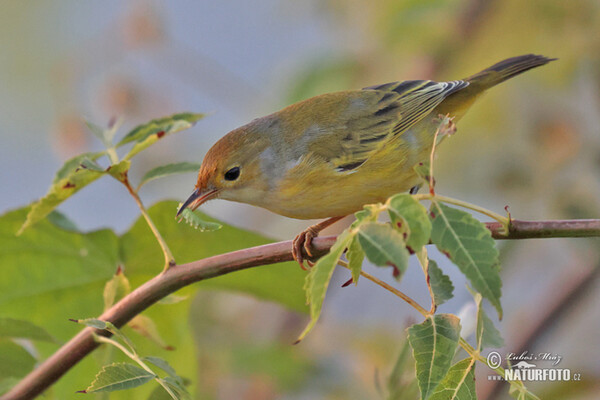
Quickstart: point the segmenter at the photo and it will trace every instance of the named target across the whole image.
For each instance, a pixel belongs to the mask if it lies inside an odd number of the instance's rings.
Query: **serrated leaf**
[[[122,182],[127,176],[126,174],[130,166],[130,160],[124,160],[105,169],[95,162],[92,158],[82,155],[70,160],[65,164],[69,164],[68,168],[63,166],[57,175],[63,177],[52,184],[46,195],[32,205],[25,221],[17,233],[19,235],[28,227],[38,222],[45,217],[64,201],[78,191],[103,175],[107,173]],[[78,161],[77,165],[74,164],[73,160]],[[94,153],[97,155],[102,153]]]
[[[138,189],[145,184],[155,179],[175,174],[192,172],[196,172],[200,169],[200,164],[196,163],[186,162],[182,162],[178,163],[174,163],[161,166],[154,168],[149,171],[142,177],[141,181],[138,186]]]
[[[136,142],[124,159],[130,159],[136,154],[150,146],[160,139],[171,134],[190,128],[199,120],[204,117],[204,114],[184,113],[179,113],[164,118],[156,119],[144,124],[138,126],[128,133],[117,145],[118,147],[131,142]]]
[[[21,320],[10,318],[0,318],[0,337],[11,338],[20,338],[32,340],[49,342],[54,343],[58,343],[58,341],[43,328],[36,325],[28,321]]]
[[[476,390],[475,392],[474,360],[470,358],[467,358],[453,365],[432,394],[428,399],[431,400],[477,400]]]
[[[114,276],[106,283],[103,293],[104,306],[104,310],[106,310],[126,295],[130,293],[131,289],[129,281],[125,275],[122,269],[120,266]]]
[[[156,325],[152,319],[144,315],[139,314],[132,319],[127,325],[134,330],[139,334],[147,338],[162,348],[166,350],[173,350],[174,348],[166,343],[161,336]]]
[[[457,348],[460,332],[460,323],[457,316],[449,314],[435,314],[437,315],[427,317],[423,323],[413,325],[408,328],[408,339],[413,351],[413,355],[416,362],[416,372],[422,399],[427,399],[446,375],[450,367]]]
[[[453,263],[457,265],[471,283],[473,287],[493,304],[502,319],[502,309],[500,301],[501,293],[501,285],[498,251],[488,229],[468,213],[434,201],[431,207],[432,231],[431,240],[442,253],[446,254]]]
[[[378,216],[378,212],[376,208],[372,205],[365,205],[363,209],[359,211],[354,214],[356,219],[351,225],[351,228],[355,229],[364,223],[377,221]]]
[[[78,160],[77,167],[72,168],[68,174],[64,167],[56,174],[64,177],[54,182],[44,197],[40,199],[32,205],[25,221],[17,233],[19,235],[27,228],[43,219],[60,204],[65,200],[87,185],[99,178],[103,174],[98,172],[81,168],[77,169],[81,160]],[[66,163],[70,163],[71,160]]]
[[[180,378],[177,374],[173,367],[171,367],[167,361],[161,358],[152,356],[147,356],[149,357],[144,357],[143,356],[142,361],[148,362],[163,370],[165,372],[170,376],[177,379]]]
[[[499,331],[497,330],[492,321],[488,316],[482,306],[482,298],[481,294],[477,293],[475,295],[475,300],[477,307],[477,327],[476,331],[477,341],[477,348],[481,350],[488,347],[495,348],[499,348],[504,346],[504,341]]]
[[[405,244],[415,252],[417,252],[424,246],[429,243],[432,228],[426,208],[411,195],[404,193],[391,197],[388,201],[388,212],[394,225],[403,224],[408,224],[408,238]]]
[[[318,320],[327,289],[335,268],[342,254],[352,239],[352,234],[347,230],[338,236],[337,240],[330,249],[329,253],[319,259],[308,274],[305,281],[305,289],[308,305],[309,303],[311,320],[297,340],[297,342],[301,341],[312,329]]]
[[[215,231],[221,229],[222,225],[217,223],[203,220],[197,212],[186,208],[181,214],[181,216],[185,221],[188,224],[194,228],[202,232],[206,232]],[[179,209],[183,203],[179,203],[177,209]]]
[[[52,183],[55,184],[69,176],[77,170],[80,169],[81,162],[86,159],[94,161],[106,154],[106,151],[100,152],[89,152],[80,154],[66,161],[62,166],[56,173],[53,179]]]
[[[157,377],[147,371],[132,364],[126,363],[115,363],[103,367],[89,387],[85,391],[86,393],[101,392],[110,392],[120,390],[130,389],[141,385]]]
[[[359,279],[365,254],[361,247],[357,237],[355,236],[350,243],[346,256],[348,263],[348,267],[351,272],[353,281],[356,285]]]
[[[408,264],[409,254],[405,246],[405,242],[403,236],[388,224],[381,224],[374,222],[368,222],[361,225],[357,233],[360,244],[368,259],[374,264],[378,266],[386,266],[391,265],[395,267],[395,276],[398,280],[406,269]]]
[[[438,306],[442,304],[453,297],[453,293],[454,287],[449,277],[442,271],[434,260],[428,259],[428,273],[430,281],[430,285],[434,295],[434,303]]]

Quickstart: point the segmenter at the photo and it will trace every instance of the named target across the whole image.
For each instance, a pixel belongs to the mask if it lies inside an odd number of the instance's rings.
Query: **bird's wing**
[[[310,149],[314,154],[329,161],[335,169],[341,172],[354,170],[364,163],[369,157],[373,153],[394,136],[400,135],[427,115],[449,95],[469,85],[466,81],[437,82],[426,80],[414,80],[410,81],[396,82],[365,88],[361,91],[351,92],[351,98],[345,110],[341,110],[339,115],[334,124],[326,129],[326,133],[319,138]]]

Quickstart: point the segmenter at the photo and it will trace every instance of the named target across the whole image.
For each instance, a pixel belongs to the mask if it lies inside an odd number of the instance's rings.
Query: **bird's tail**
[[[487,89],[530,69],[546,64],[554,59],[538,55],[530,54],[509,58],[499,62],[470,77],[462,79],[470,84],[466,87],[450,95],[434,110],[434,114],[450,115],[455,117],[455,122],[461,119],[466,112],[479,96],[484,93]]]
[[[544,65],[552,61],[556,60],[556,58],[549,58],[539,55],[530,54],[509,58],[499,62],[491,66],[476,74],[464,79],[469,82],[472,90],[483,91],[502,82],[528,70],[536,67]]]

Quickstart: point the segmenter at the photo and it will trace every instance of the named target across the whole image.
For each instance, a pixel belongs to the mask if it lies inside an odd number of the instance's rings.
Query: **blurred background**
[[[198,2],[123,1],[83,2],[39,1],[3,2],[0,17],[0,171],[0,213],[26,205],[44,195],[61,163],[78,153],[102,149],[100,143],[85,129],[84,118],[104,127],[113,117],[125,117],[123,132],[144,121],[182,111],[210,113],[189,131],[171,137],[139,156],[130,175],[134,182],[153,166],[182,161],[200,162],[210,146],[230,130],[291,103],[321,93],[408,79],[461,79],[507,57],[533,52],[560,59],[498,86],[477,103],[459,125],[457,133],[440,148],[436,162],[437,191],[500,212],[508,205],[514,218],[527,219],[600,218],[600,3],[596,0],[561,1],[473,0],[286,1],[282,0]],[[187,333],[195,343],[196,376],[190,376],[197,399],[369,399],[385,397],[381,392],[404,342],[405,327],[420,317],[401,301],[367,282],[341,289],[348,276],[341,270],[334,277],[319,325],[300,346],[290,346],[306,322],[306,316],[239,294],[200,290],[187,304]],[[532,390],[543,399],[597,399],[600,382],[600,283],[596,276],[600,266],[599,239],[553,239],[501,243],[505,319],[497,324],[506,339],[505,352],[525,350],[562,355],[560,366],[582,374],[582,382],[530,384]],[[112,228],[124,232],[139,215],[135,204],[116,182],[105,178],[70,199],[59,208],[83,229]],[[224,221],[281,240],[291,238],[311,222],[292,220],[242,204],[214,201],[202,207],[205,212]],[[150,183],[140,194],[147,205],[163,199],[185,200],[193,188],[196,176],[188,174]],[[439,311],[462,314],[464,326],[473,318],[472,300],[455,268],[431,251],[454,283],[456,296]],[[419,267],[414,262],[399,287],[425,305],[428,297]],[[477,383],[480,398],[507,398],[507,387],[486,381],[490,371],[478,366]],[[375,275],[389,281],[390,271],[370,268]]]

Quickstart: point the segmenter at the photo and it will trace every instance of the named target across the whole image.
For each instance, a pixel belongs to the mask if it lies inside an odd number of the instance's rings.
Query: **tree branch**
[[[232,252],[173,267],[165,271],[136,289],[97,318],[113,323],[116,327],[121,327],[144,310],[164,297],[192,283],[248,268],[292,260],[292,241],[285,241]],[[5,400],[30,399],[40,394],[99,345],[92,337],[93,328],[85,328],[29,374],[0,399]],[[566,237],[600,237],[600,220],[529,221],[513,220],[508,235],[503,235],[501,223],[486,223],[495,239],[512,239]],[[335,241],[337,237],[330,236],[313,239],[314,256],[318,257],[324,255]],[[101,335],[107,335],[107,331],[95,331]]]

